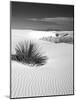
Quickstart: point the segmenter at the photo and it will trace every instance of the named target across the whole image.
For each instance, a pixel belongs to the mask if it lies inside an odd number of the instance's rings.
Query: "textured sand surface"
[[[11,72],[12,70],[11,77],[11,86],[12,84],[11,91],[11,96],[12,98],[17,97],[26,97],[39,96],[58,95],[73,94],[73,45],[71,44],[67,44],[63,43],[59,44],[50,43],[45,41],[39,40],[35,41],[36,43],[37,41],[38,45],[43,49],[41,49],[48,58],[47,62],[44,66],[38,67],[29,67],[28,65],[24,65],[20,63],[13,61],[11,61]],[[18,36],[14,38],[13,39],[14,39],[12,43],[13,44],[12,48],[13,50],[17,41],[15,38],[17,38],[21,39],[20,35],[19,37]],[[15,50],[11,51],[14,52],[14,51]]]

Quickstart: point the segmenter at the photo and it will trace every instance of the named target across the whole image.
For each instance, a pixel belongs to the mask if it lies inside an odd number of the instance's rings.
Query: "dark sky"
[[[61,5],[49,4],[33,3],[19,2],[11,2],[11,28],[16,29],[27,29],[42,30],[73,30],[73,24],[74,10],[74,6],[68,5],[69,6],[65,5]]]

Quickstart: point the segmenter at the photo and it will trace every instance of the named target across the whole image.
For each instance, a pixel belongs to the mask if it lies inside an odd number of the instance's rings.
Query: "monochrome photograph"
[[[74,5],[68,5],[45,3],[39,3],[25,2],[11,1],[10,4],[10,36],[11,36],[10,40],[11,42],[10,49],[11,54],[10,55],[11,64],[10,69],[10,86],[11,84],[10,91],[10,97],[13,98],[19,98],[38,97],[55,96],[72,95],[74,94]]]

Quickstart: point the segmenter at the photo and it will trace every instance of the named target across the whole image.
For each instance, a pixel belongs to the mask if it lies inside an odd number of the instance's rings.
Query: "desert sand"
[[[57,44],[41,40],[40,40],[34,36],[32,38],[33,32],[30,36],[31,30],[26,31],[22,30],[12,30],[11,32],[12,40],[12,44],[11,53],[14,54],[15,52],[15,47],[18,42],[21,41],[29,39],[31,39],[40,46],[40,49],[43,54],[45,54],[48,58],[47,63],[45,65],[37,67],[36,66],[32,67],[20,63],[15,61],[11,61],[11,94],[11,98],[21,97],[25,97],[42,96],[47,96],[58,95],[73,94],[73,44],[69,44],[63,43]],[[36,35],[37,36],[38,32]],[[38,36],[39,38],[39,35]]]

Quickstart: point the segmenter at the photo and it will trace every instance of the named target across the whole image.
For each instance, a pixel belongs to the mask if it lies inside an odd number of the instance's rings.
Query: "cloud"
[[[73,18],[67,17],[58,17],[54,18],[43,18],[42,21],[48,22],[51,23],[49,22],[54,22],[58,24],[59,25],[73,25]]]
[[[71,30],[72,31],[74,27],[73,24],[73,18],[71,17],[56,17],[52,18],[31,18],[17,19],[13,21],[12,20],[13,24],[12,23],[13,28],[14,28],[18,29],[16,28],[25,29],[30,29],[37,30],[48,31],[55,30],[53,31],[58,30],[64,31],[62,30],[66,31],[70,31]]]
[[[55,21],[53,22],[58,21],[72,21],[73,23],[73,17],[56,17],[52,18],[30,18],[27,20],[36,21],[43,21],[48,22]]]
[[[73,21],[73,18],[71,17],[56,17],[54,18],[43,18],[42,21],[50,21],[48,22],[53,21]]]
[[[34,22],[39,23],[46,25],[46,23],[50,30],[51,29],[57,29],[61,30],[59,29],[64,30],[73,30],[73,18],[71,17],[56,17],[52,18],[30,18],[29,20]],[[47,29],[48,31],[48,28]]]

